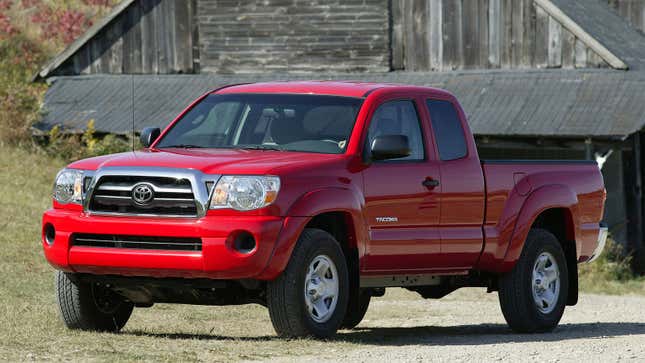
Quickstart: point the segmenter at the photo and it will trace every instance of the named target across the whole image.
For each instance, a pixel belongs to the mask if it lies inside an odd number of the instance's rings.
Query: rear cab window
[[[433,132],[441,161],[447,161],[460,159],[466,156],[468,152],[464,130],[459,115],[452,102],[445,100],[426,99],[426,102],[430,116]]]

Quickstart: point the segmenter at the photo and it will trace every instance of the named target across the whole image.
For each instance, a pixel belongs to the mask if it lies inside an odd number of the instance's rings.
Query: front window
[[[214,94],[206,97],[176,122],[166,135],[157,143],[156,148],[170,148],[175,147],[261,149],[340,154],[344,152],[363,99],[334,96],[277,94],[232,94],[218,95]]]

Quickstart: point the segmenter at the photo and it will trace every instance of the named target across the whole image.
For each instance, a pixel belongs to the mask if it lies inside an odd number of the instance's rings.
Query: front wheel
[[[368,309],[370,303],[371,297],[371,291],[364,289],[357,289],[359,290],[350,292],[350,296],[346,314],[343,321],[341,327],[345,329],[352,329],[356,327],[363,319]]]
[[[267,303],[271,320],[275,330],[280,336],[295,337],[313,336],[323,338],[333,335],[339,328],[345,316],[348,300],[349,281],[347,267],[343,252],[337,241],[327,232],[316,229],[305,229],[300,237],[285,271],[275,280],[268,283],[267,290]]]
[[[557,238],[551,233],[542,229],[532,229],[529,233],[520,257],[512,271],[500,277],[499,282],[499,298],[502,311],[507,322],[514,331],[521,333],[535,333],[552,331],[558,324],[563,314],[565,308],[569,283],[567,266],[564,252]]]
[[[98,331],[118,332],[127,322],[133,310],[133,303],[127,302],[124,298],[103,286],[81,282],[58,270],[55,277],[56,293],[61,318],[67,327],[71,329]]]

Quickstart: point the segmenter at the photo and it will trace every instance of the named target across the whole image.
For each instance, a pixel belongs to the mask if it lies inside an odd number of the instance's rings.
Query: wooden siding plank
[[[405,50],[406,70],[417,71],[430,71],[428,41],[428,3],[424,1],[415,1],[408,5],[404,9],[404,14],[406,30],[406,45]]]
[[[141,9],[138,2],[128,9],[126,26],[127,31],[124,37],[123,49],[124,57],[123,72],[129,74],[142,74],[141,59],[141,22]]]
[[[199,35],[200,33],[200,23],[197,18],[198,11],[198,7],[197,0],[186,0],[190,1],[191,7],[191,11],[189,14],[191,23],[192,47],[192,58],[193,62],[192,67],[192,73],[201,73],[201,53],[200,51],[201,47]]]
[[[158,61],[157,65],[158,67],[155,73],[160,74],[164,74],[169,73],[171,59],[170,50],[168,44],[168,35],[169,30],[166,17],[167,9],[170,0],[162,0],[159,4],[153,8],[153,18],[156,24],[157,30],[155,34],[156,54]]]
[[[175,27],[176,29],[176,36],[174,40],[175,52],[177,60],[176,71],[180,73],[191,73],[193,61],[192,58],[192,19],[191,1],[181,1],[175,1],[176,11],[175,15],[176,19]]]
[[[480,0],[479,5],[479,12],[478,16],[479,20],[479,57],[478,68],[488,68],[489,36],[489,21],[488,14],[489,4],[489,0]]]
[[[403,30],[405,46],[404,47],[404,53],[405,69],[409,71],[413,71],[417,70],[417,65],[416,48],[415,43],[416,41],[414,24],[413,9],[412,3],[406,1],[402,7],[403,21]]]
[[[123,63],[124,53],[123,49],[124,37],[124,28],[126,20],[126,17],[117,17],[115,20],[107,30],[107,42],[106,46],[110,46],[110,53],[108,71],[111,74],[123,74]]]
[[[158,74],[158,61],[156,41],[156,33],[157,29],[153,11],[156,4],[151,1],[141,1],[143,15],[141,20],[142,42],[142,63],[143,73],[150,74]]]
[[[443,13],[442,16],[444,21],[442,29],[443,37],[443,70],[455,70],[463,67],[463,59],[462,14],[462,5],[461,1],[450,0],[443,3],[442,9]]]
[[[524,18],[523,14],[524,10],[524,1],[517,0],[512,2],[512,18],[511,25],[512,29],[511,46],[511,62],[514,68],[518,68],[522,66],[524,33]]]
[[[575,67],[578,68],[585,68],[587,65],[587,46],[580,39],[576,38],[575,41]]]
[[[423,71],[430,71],[430,56],[429,45],[427,40],[429,37],[428,29],[429,17],[429,3],[424,1],[413,1],[413,14],[414,24],[413,22],[415,38],[414,44],[416,44],[414,53],[416,58],[415,63],[417,67],[416,70]]]
[[[391,68],[394,70],[401,70],[405,69],[405,61],[404,57],[405,51],[405,44],[404,40],[403,9],[407,1],[403,0],[391,0],[391,17],[392,21],[391,36]]]
[[[442,0],[435,0],[430,2],[429,7],[429,16],[428,20],[429,26],[429,34],[428,39],[429,43],[428,47],[430,60],[430,70],[438,71],[443,69],[442,63],[443,59],[443,44],[442,21]]]
[[[534,47],[535,47],[534,56],[534,63],[536,68],[546,68],[548,64],[549,23],[549,15],[540,7],[536,5],[536,31]]]
[[[166,28],[168,33],[164,37],[165,40],[164,45],[166,49],[168,69],[166,73],[178,73],[179,66],[178,65],[178,60],[176,44],[177,31],[175,18],[176,12],[176,0],[164,0],[165,5],[163,9]]]
[[[562,27],[560,23],[555,19],[553,17],[549,17],[548,26],[548,35],[549,39],[548,44],[548,68],[558,68],[562,66]]]
[[[503,0],[502,4],[503,24],[504,24],[503,29],[502,36],[500,42],[502,46],[502,50],[501,63],[502,68],[510,68],[512,64],[513,33],[513,23],[512,19],[513,15],[513,2],[517,0]]]
[[[572,33],[567,30],[563,28],[562,31],[562,68],[573,68],[575,60],[575,37]]]
[[[488,43],[489,47],[488,54],[488,65],[493,68],[497,68],[500,66],[501,50],[501,29],[503,25],[502,21],[501,4],[501,0],[490,0],[488,10]]]
[[[475,1],[464,0],[462,7],[463,11],[462,13],[463,35],[464,43],[463,41],[464,55],[464,68],[468,69],[477,68],[479,61],[479,12],[478,8],[479,2]]]
[[[522,56],[521,61],[524,67],[534,66],[535,35],[536,31],[536,12],[533,0],[523,0],[523,27]]]

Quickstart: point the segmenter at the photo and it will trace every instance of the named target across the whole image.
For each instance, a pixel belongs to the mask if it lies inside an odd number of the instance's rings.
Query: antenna
[[[134,153],[135,149],[135,143],[136,139],[135,128],[135,85],[134,74],[131,74],[131,100],[132,122],[132,150]]]

